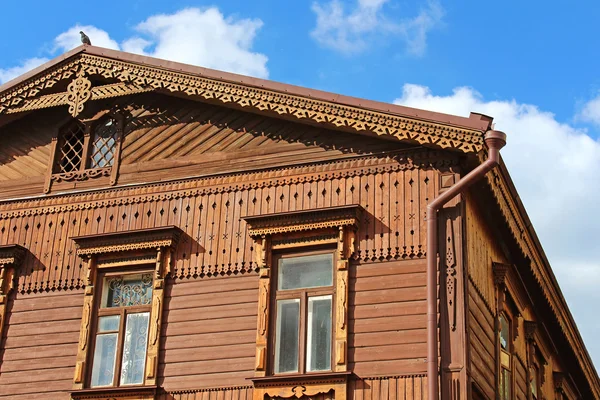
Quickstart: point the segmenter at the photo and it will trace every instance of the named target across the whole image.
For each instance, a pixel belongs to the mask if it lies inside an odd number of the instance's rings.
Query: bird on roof
[[[88,36],[82,31],[80,31],[81,39],[82,44],[91,45],[91,42]]]

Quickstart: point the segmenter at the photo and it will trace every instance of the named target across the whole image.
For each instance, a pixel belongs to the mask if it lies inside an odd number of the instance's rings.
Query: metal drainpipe
[[[427,315],[428,323],[427,332],[428,362],[427,371],[429,400],[438,400],[440,397],[438,379],[439,368],[438,363],[437,306],[437,264],[438,242],[438,226],[437,215],[440,208],[457,195],[463,192],[492,169],[498,165],[500,158],[499,150],[506,145],[506,136],[502,131],[490,130],[485,133],[484,141],[488,149],[488,159],[432,201],[427,207]]]

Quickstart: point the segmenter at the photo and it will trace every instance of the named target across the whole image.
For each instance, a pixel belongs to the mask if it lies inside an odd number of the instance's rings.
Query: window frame
[[[98,288],[94,300],[94,318],[91,327],[91,340],[89,353],[90,361],[88,364],[85,386],[89,388],[116,388],[140,386],[144,386],[144,381],[140,384],[121,384],[121,375],[124,341],[127,315],[132,314],[145,312],[149,312],[149,324],[152,313],[152,299],[149,305],[121,307],[102,307],[102,298],[104,290],[105,278],[115,276],[121,276],[147,274],[154,274],[154,266],[148,264],[147,268],[124,268],[113,270],[99,271],[97,276]],[[99,321],[101,317],[119,315],[120,317],[117,339],[113,381],[111,385],[104,385],[92,386],[91,383],[93,371],[96,340],[99,334],[98,329]],[[146,344],[146,353],[144,359],[148,356],[148,343]],[[144,366],[143,377],[146,373],[146,364],[144,361]],[[154,278],[151,286],[154,286]],[[145,341],[148,342],[149,336]]]
[[[498,317],[497,344],[499,351],[499,357],[497,361],[498,364],[499,378],[499,398],[502,400],[512,400],[514,397],[514,346],[513,323],[514,323],[512,314],[505,309]],[[507,350],[503,350],[501,343],[501,333],[502,329],[501,318],[504,318],[508,326],[508,343]],[[505,369],[509,374],[509,397],[505,398],[501,389],[503,389],[502,383]],[[506,354],[508,358],[508,366],[505,365],[502,360],[502,354]]]
[[[44,188],[45,193],[49,193],[53,185],[60,184],[64,182],[82,181],[104,177],[108,177],[111,186],[117,182],[125,120],[124,116],[119,112],[108,110],[100,112],[89,119],[80,119],[70,117],[61,123],[57,129],[52,139],[50,161],[47,170]],[[93,155],[95,134],[96,128],[100,127],[105,120],[113,119],[116,125],[116,129],[112,165],[108,166],[91,168]],[[82,146],[81,161],[78,169],[73,171],[63,172],[60,169],[61,157],[61,150],[64,143],[65,130],[69,129],[72,124],[78,124],[82,129],[84,134]]]
[[[271,285],[271,310],[270,331],[273,333],[270,338],[268,371],[271,376],[322,374],[333,371],[335,364],[335,353],[334,348],[335,344],[336,298],[336,267],[337,261],[335,248],[330,246],[323,248],[309,248],[299,249],[295,251],[277,252],[273,253],[273,261]],[[330,370],[307,371],[308,327],[308,298],[317,297],[331,295],[332,312],[331,310]],[[279,260],[306,256],[332,254],[332,285],[308,288],[282,290],[278,290],[279,272]],[[275,372],[275,358],[277,342],[277,300],[290,300],[299,298],[300,302],[299,320],[298,367],[296,372]]]
[[[124,398],[128,396],[148,396],[156,392],[158,376],[158,359],[161,348],[161,330],[166,279],[171,270],[176,247],[182,234],[181,229],[175,226],[160,227],[73,237],[71,239],[75,242],[78,256],[82,258],[86,274],[83,306],[71,396],[75,400],[87,398],[92,395],[109,395]],[[120,367],[122,363],[122,355],[118,355],[119,364],[115,364],[115,374],[113,378],[113,386],[101,386],[91,387],[93,361],[99,316],[117,313],[102,311],[110,308],[101,309],[103,278],[107,276],[138,274],[147,272],[152,274],[152,289],[146,350],[144,365],[143,382],[139,384],[120,384]],[[118,352],[124,345],[124,330],[127,321],[121,316]],[[143,308],[135,307],[136,311],[148,312],[145,304]],[[121,385],[114,386],[116,381]]]

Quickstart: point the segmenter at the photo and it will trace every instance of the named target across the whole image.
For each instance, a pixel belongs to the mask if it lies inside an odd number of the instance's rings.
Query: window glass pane
[[[501,400],[511,400],[511,375],[510,371],[506,369],[502,369],[501,378],[501,383],[500,394]]]
[[[64,173],[74,172],[80,170],[83,155],[84,133],[83,127],[78,122],[73,122],[62,132],[62,136],[60,149],[59,172]]]
[[[312,297],[308,299],[308,319],[307,342],[307,371],[322,371],[331,369],[331,350],[332,322],[331,318],[332,310],[332,296],[326,296]]]
[[[127,315],[124,340],[121,377],[120,383],[123,385],[134,384],[139,384],[143,383],[144,368],[145,366],[148,331],[149,312],[131,314]]]
[[[127,275],[106,277],[104,281],[102,303],[102,307],[122,307],[142,305],[147,305],[151,304],[152,294],[152,272],[145,274]]]
[[[113,384],[115,365],[117,338],[119,334],[113,333],[111,334],[104,334],[96,336],[96,343],[95,347],[92,372],[91,387],[104,386],[109,386]]]
[[[538,396],[537,391],[537,369],[535,368],[531,370],[532,378],[530,384],[533,397],[537,399]]]
[[[500,315],[500,329],[501,327],[500,336],[500,344],[502,348],[503,349],[508,351],[509,349],[509,344],[510,346],[509,339],[510,336],[509,331],[509,325],[504,315]]]
[[[278,289],[282,290],[328,286],[331,286],[333,281],[333,254],[321,254],[323,255],[304,256],[289,258],[282,258],[279,260],[278,275]]]
[[[299,325],[300,303],[299,299],[277,301],[276,335],[275,358],[275,373],[298,372],[299,331]]]
[[[119,329],[120,316],[118,315],[113,315],[109,316],[99,317],[98,331],[99,333],[103,332],[118,331]]]
[[[112,119],[108,119],[97,126],[94,133],[94,137],[90,168],[95,168],[108,167],[113,165],[116,146],[117,123]]]

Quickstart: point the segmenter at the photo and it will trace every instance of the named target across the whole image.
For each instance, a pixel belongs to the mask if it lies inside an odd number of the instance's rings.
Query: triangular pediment
[[[82,46],[33,71],[0,87],[0,127],[3,117],[43,108],[67,107],[69,113],[76,118],[90,102],[144,92],[156,91],[206,102],[296,121],[343,131],[381,137],[432,147],[457,150],[468,153],[479,151],[483,145],[483,132],[489,128],[492,119],[476,114],[464,118],[343,96],[252,78],[105,49],[89,46]]]

